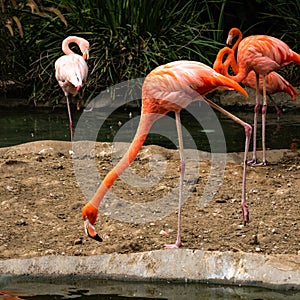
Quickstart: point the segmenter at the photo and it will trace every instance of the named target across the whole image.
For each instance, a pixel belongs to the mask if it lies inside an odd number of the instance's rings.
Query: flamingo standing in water
[[[266,77],[266,92],[275,106],[277,113],[278,121],[282,112],[280,110],[277,106],[271,95],[280,92],[284,92],[289,94],[294,101],[296,100],[296,96],[299,94],[295,88],[286,80],[280,75],[274,71],[269,73]],[[234,51],[237,46],[236,42],[232,48],[226,47],[222,48],[218,53],[215,61],[213,67],[213,69],[222,74],[228,77],[228,69],[225,69],[223,61],[225,55],[227,55],[226,60],[229,60],[231,68],[235,74],[238,73],[238,66],[234,55]],[[256,104],[254,108],[254,117],[253,140],[253,157],[249,164],[251,165],[255,165],[257,160],[256,156],[257,132],[257,122],[260,103],[259,99],[256,99]],[[242,82],[243,84],[253,89],[256,89],[256,75],[253,70],[248,73],[246,78]],[[260,75],[259,79],[259,92],[262,96],[263,92],[263,88],[262,75]],[[266,137],[263,137],[264,142]],[[265,153],[263,156],[266,157]],[[265,147],[262,148],[265,149]]]
[[[177,239],[174,245],[166,245],[167,248],[177,248],[181,246],[181,215],[183,183],[185,168],[183,143],[180,116],[180,111],[193,101],[204,101],[214,108],[235,121],[244,127],[246,137],[245,142],[245,146],[242,191],[242,204],[243,218],[244,222],[248,222],[248,211],[246,201],[245,189],[246,183],[246,161],[252,127],[235,116],[226,111],[205,97],[206,94],[213,91],[219,87],[224,87],[230,89],[234,89],[246,96],[248,96],[247,92],[236,82],[216,72],[211,68],[199,62],[189,61],[176,61],[158,67],[151,72],[145,79],[142,89],[142,108],[140,121],[134,139],[125,155],[111,171],[107,174],[91,200],[82,208],[82,217],[84,221],[86,233],[91,237],[100,241],[101,239],[97,233],[93,225],[96,221],[99,206],[105,195],[114,182],[136,157],[144,142],[150,129],[156,120],[162,117],[171,111],[175,111],[175,117],[179,143],[180,165],[178,224]]]
[[[56,60],[55,65],[55,76],[65,95],[67,103],[68,115],[70,124],[71,142],[73,137],[73,124],[72,120],[70,107],[69,102],[69,94],[76,96],[81,90],[83,85],[86,81],[88,73],[88,67],[86,61],[89,56],[89,42],[81,37],[74,36],[70,36],[63,40],[62,45],[62,49],[65,55]],[[76,54],[69,48],[69,43],[74,43],[78,45],[81,51],[82,55]],[[79,99],[77,105],[77,109],[80,109],[81,97],[79,94]]]
[[[241,40],[241,34],[239,28],[232,28],[229,32],[226,43],[230,45],[232,44],[232,40],[238,35],[239,38],[236,44],[238,48],[237,55],[237,64],[238,68],[235,76],[228,74],[227,77],[239,82],[244,81],[251,71],[254,71],[256,76],[256,103],[259,104],[259,80],[260,74],[262,77],[262,92],[263,96],[262,119],[262,135],[263,157],[261,164],[257,163],[256,157],[248,164],[253,165],[267,165],[266,155],[265,134],[265,129],[267,105],[267,100],[266,95],[267,91],[266,80],[266,76],[271,72],[279,69],[293,62],[300,64],[300,55],[290,49],[289,46],[279,39],[265,35],[255,35],[249,36]],[[225,70],[228,70],[231,61],[227,59],[224,63]],[[256,110],[258,111],[260,105],[256,105]]]

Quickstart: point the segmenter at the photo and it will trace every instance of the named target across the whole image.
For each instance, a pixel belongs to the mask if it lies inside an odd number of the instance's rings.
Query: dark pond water
[[[0,147],[4,147],[39,140],[59,140],[70,141],[69,123],[66,110],[59,110],[50,111],[34,109],[28,110],[18,110],[14,109],[4,110],[0,110]],[[210,120],[211,116],[208,113],[201,116],[204,123],[199,124],[199,120],[195,118],[187,111],[183,111],[181,116],[183,125],[188,131],[188,135],[185,133],[185,145],[189,146],[189,139],[193,141],[199,150],[210,151],[210,139],[218,140],[220,138],[214,125],[219,122],[220,127],[223,132],[226,143],[227,152],[243,151],[244,147],[244,131],[242,127],[226,117],[216,112],[217,120]],[[103,111],[83,112],[73,111],[73,118],[75,127],[79,119],[84,120],[87,124],[81,122],[81,128],[84,124],[85,136],[89,137],[89,132],[100,124],[102,124],[98,131],[97,141],[114,141],[117,133],[117,140],[120,141],[130,142],[135,132],[140,111],[126,107],[118,110],[109,115]],[[294,139],[300,139],[300,115],[296,114],[283,114],[278,123],[276,113],[268,113],[267,118],[267,126],[266,130],[267,138],[267,147],[270,149],[278,149],[289,148]],[[164,123],[158,123],[154,132],[149,134],[145,144],[156,144],[170,148],[176,148],[177,139],[175,123],[162,121]],[[253,122],[253,112],[239,113],[233,113],[251,125]],[[261,127],[259,123],[258,136],[260,138]],[[258,148],[262,144],[259,139]],[[93,120],[89,126],[89,119]],[[224,148],[219,151],[223,152]]]
[[[96,279],[81,279],[63,278],[54,280],[50,278],[37,279],[34,281],[26,279],[8,279],[0,276],[0,292],[5,290],[8,294],[12,294],[17,291],[16,295],[20,298],[10,298],[13,299],[41,299],[45,300],[60,299],[109,299],[113,300],[122,299],[178,299],[182,300],[186,299],[190,300],[195,299],[211,300],[224,299],[233,300],[237,299],[250,300],[259,299],[294,300],[299,299],[300,294],[300,290],[278,290],[256,287],[247,287],[198,283],[179,283],[163,281],[157,282],[145,282],[123,281]]]

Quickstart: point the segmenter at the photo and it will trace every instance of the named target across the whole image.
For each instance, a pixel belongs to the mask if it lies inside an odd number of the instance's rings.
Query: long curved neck
[[[67,55],[72,54],[76,54],[70,49],[69,44],[72,43],[76,43],[78,46],[78,41],[76,37],[69,37],[65,39],[64,39],[62,43],[62,51]]]
[[[220,73],[228,77],[229,75],[228,71],[229,65],[230,65],[234,73],[237,74],[239,69],[236,61],[234,56],[234,52],[232,48],[227,47],[223,47],[219,52],[216,58],[213,68]],[[229,61],[225,64],[224,62],[223,64],[224,57],[227,53],[227,57],[225,61]],[[226,68],[225,66],[226,64]]]
[[[238,75],[239,69],[235,56],[237,54],[235,53],[242,39],[242,33],[238,28],[234,28],[232,31],[229,45],[236,36],[238,37],[231,49],[232,51],[232,53],[230,53],[230,64],[234,73]],[[228,76],[228,68],[226,68],[226,74],[224,75]]]
[[[237,40],[235,42],[232,47],[233,52],[235,52],[235,51],[237,48],[239,44],[242,39],[242,32],[238,29],[236,29],[235,33],[233,37],[233,38],[237,36],[238,36]]]
[[[153,124],[158,118],[158,116],[154,114],[144,114],[142,113],[138,127],[134,139],[129,148],[123,157],[111,171],[106,175],[98,189],[93,197],[90,201],[91,204],[97,208],[98,208],[102,200],[109,189],[115,181],[133,161],[136,157],[144,142]]]
[[[231,44],[233,39],[237,36],[238,37],[231,49],[233,51],[232,52],[224,63],[225,73],[226,76],[238,82],[240,82],[244,80],[247,76],[250,70],[248,70],[244,67],[240,67],[238,63],[235,58],[235,51],[238,47],[242,38],[242,33],[238,28],[235,28],[231,29],[227,39],[226,43],[230,45]],[[232,76],[228,74],[228,70],[230,64],[233,70],[236,75]]]
[[[240,68],[235,59],[233,51],[232,52],[232,53],[228,55],[228,56],[224,63],[224,75],[229,78],[237,82],[242,82],[247,76],[249,72],[249,70],[247,70],[244,68]],[[230,75],[228,72],[229,67],[231,64],[232,69],[235,74],[234,76]]]
[[[72,43],[73,43],[77,44],[80,49],[80,50],[83,55],[84,59],[88,59],[89,42],[86,40],[82,38],[75,36],[70,36],[63,40],[62,45],[62,51],[67,55],[72,54],[76,54],[70,49],[69,45]]]

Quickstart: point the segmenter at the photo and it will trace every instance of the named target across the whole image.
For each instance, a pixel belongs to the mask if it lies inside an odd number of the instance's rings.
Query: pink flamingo
[[[284,92],[289,94],[294,101],[296,100],[296,96],[299,94],[295,88],[286,80],[280,75],[274,71],[269,73],[266,77],[266,93],[270,98],[274,105],[277,112],[277,117],[279,121],[281,110],[277,106],[271,95],[280,92]],[[238,66],[234,54],[234,50],[238,44],[236,43],[232,48],[226,47],[222,48],[218,53],[215,61],[213,67],[213,69],[222,74],[228,77],[228,70],[224,66],[223,60],[226,54],[227,55],[226,60],[230,60],[230,65],[234,73],[238,73]],[[257,133],[257,122],[260,103],[259,99],[256,99],[256,104],[254,110],[254,117],[253,140],[253,157],[249,164],[252,165],[257,161],[256,157]],[[253,89],[257,88],[256,87],[256,75],[253,70],[249,72],[247,76],[241,83]],[[259,88],[259,92],[262,96],[263,90],[262,75],[260,75]],[[263,139],[265,140],[265,136]]]
[[[70,36],[63,40],[62,45],[62,49],[65,55],[56,60],[55,65],[55,76],[65,95],[67,103],[68,115],[70,124],[71,142],[73,137],[73,124],[72,120],[70,107],[69,102],[69,94],[76,96],[81,90],[83,85],[86,81],[88,73],[88,67],[86,61],[89,56],[89,42],[82,38],[75,36]],[[69,47],[69,43],[76,43],[79,47],[83,56],[74,53]],[[79,99],[77,105],[77,109],[80,109],[81,97],[79,94]]]
[[[240,30],[237,28],[232,28],[229,33],[226,43],[231,45],[234,37],[239,36],[235,46],[238,47],[237,56],[237,68],[236,75],[233,76],[227,73],[227,78],[228,77],[238,82],[243,82],[251,71],[254,71],[256,76],[256,103],[254,124],[257,124],[257,115],[260,106],[259,101],[259,82],[260,74],[262,77],[262,92],[263,96],[262,119],[262,136],[263,158],[261,163],[257,163],[256,156],[254,156],[252,161],[248,163],[254,166],[267,164],[266,155],[265,130],[267,105],[267,75],[272,72],[281,68],[292,62],[300,63],[300,55],[290,49],[285,43],[278,39],[267,35],[253,35],[242,39]],[[224,63],[225,70],[228,70],[230,64],[233,60],[228,59]],[[256,135],[254,138],[254,143],[256,143]],[[256,128],[254,128],[254,134],[256,132]]]
[[[246,136],[245,143],[244,164],[242,190],[242,209],[244,222],[248,222],[248,211],[246,201],[245,189],[246,183],[246,161],[252,127],[205,97],[206,94],[213,91],[219,87],[234,89],[247,96],[247,92],[236,82],[216,72],[211,68],[199,62],[189,61],[176,61],[158,67],[151,72],[146,76],[142,89],[142,108],[140,121],[137,130],[136,134],[127,152],[114,168],[107,174],[91,200],[82,208],[82,217],[85,223],[85,230],[89,236],[100,241],[101,239],[97,233],[93,225],[96,221],[98,213],[98,208],[105,195],[114,182],[136,157],[146,138],[148,133],[154,122],[171,111],[175,111],[175,117],[177,129],[179,145],[180,163],[180,171],[178,217],[178,224],[177,239],[175,244],[165,246],[168,248],[177,248],[181,246],[181,210],[182,204],[183,182],[185,167],[183,143],[182,136],[180,114],[181,109],[185,107],[190,103],[194,101],[204,101],[214,108],[244,127]]]

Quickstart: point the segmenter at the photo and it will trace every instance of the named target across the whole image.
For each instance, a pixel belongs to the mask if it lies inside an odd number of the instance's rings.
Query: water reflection
[[[29,278],[21,278],[10,279],[4,286],[6,291],[10,291],[14,295],[14,291],[18,291],[17,296],[23,299],[113,299],[178,299],[182,300],[187,299],[191,300],[194,299],[212,300],[221,299],[242,299],[246,300],[255,299],[260,299],[293,300],[299,299],[300,294],[300,290],[276,290],[259,287],[253,287],[209,284],[199,283],[178,283],[165,281],[153,282],[146,282],[124,281],[97,279],[77,279],[70,277],[63,277],[59,279],[45,278],[27,279]],[[0,281],[0,288],[4,285]]]
[[[30,110],[18,110],[14,109],[6,110],[0,110],[0,147],[4,147],[39,140],[58,140],[69,141],[70,139],[68,116],[65,110],[57,111],[50,111],[34,109]],[[266,133],[267,139],[267,148],[274,149],[281,149],[293,147],[298,147],[298,143],[300,139],[300,116],[296,114],[283,114],[279,124],[275,113],[268,113]],[[98,141],[113,141],[114,137],[120,128],[133,117],[138,116],[141,112],[127,107],[116,111],[107,118],[103,124],[97,138]],[[243,151],[244,145],[244,131],[242,127],[224,116],[216,112],[222,126],[226,140],[227,148],[227,152]],[[216,134],[211,128],[203,128],[188,112],[182,111],[182,123],[189,131],[199,150],[210,151],[208,140],[208,136]],[[169,139],[157,134],[150,134],[146,140],[146,144],[156,144],[170,148],[177,148]],[[122,138],[127,142],[131,140],[136,129],[133,125],[126,133],[122,132]],[[252,124],[253,120],[253,113],[239,113],[233,112],[245,121]],[[84,112],[78,112],[74,111],[73,115],[75,127],[80,115]],[[103,115],[100,110],[96,115],[100,120]],[[257,134],[260,138],[260,127]],[[262,144],[258,141],[258,148]],[[95,113],[92,114],[94,119]],[[185,144],[189,144],[188,140]]]

